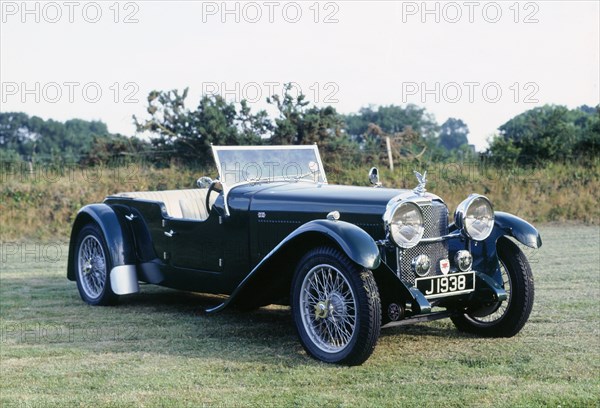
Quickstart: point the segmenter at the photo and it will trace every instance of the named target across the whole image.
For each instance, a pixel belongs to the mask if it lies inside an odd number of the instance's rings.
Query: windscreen
[[[327,182],[323,169],[317,146],[309,146],[213,146],[213,151],[221,180],[229,186],[241,183],[250,182],[296,181],[302,180],[318,182]]]

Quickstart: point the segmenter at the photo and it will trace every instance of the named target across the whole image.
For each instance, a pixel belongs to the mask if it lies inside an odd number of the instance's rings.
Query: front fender
[[[485,240],[481,242],[473,242],[471,248],[474,261],[473,269],[482,271],[491,276],[499,282],[501,282],[501,278],[499,272],[499,264],[496,247],[498,239],[502,237],[509,236],[514,238],[522,244],[532,248],[540,248],[542,245],[542,240],[540,235],[536,228],[526,221],[514,215],[503,212],[495,212],[495,220],[494,227],[489,237]]]
[[[507,235],[513,237],[526,246],[533,248],[540,248],[542,245],[542,240],[540,235],[536,228],[526,221],[512,214],[503,212],[495,212],[495,225],[492,235],[496,234],[497,238],[501,235]]]
[[[73,261],[77,235],[82,227],[91,222],[95,222],[100,228],[104,236],[113,268],[126,265],[136,265],[136,260],[132,237],[129,229],[119,217],[113,208],[105,204],[92,204],[86,206],[79,210],[73,225],[70,239],[68,263],[67,276],[69,280],[75,280],[74,262]]]
[[[308,232],[315,232],[320,233],[334,240],[337,244],[346,254],[351,260],[367,269],[376,269],[380,264],[381,260],[379,250],[373,238],[362,229],[355,225],[344,221],[322,220],[313,220],[301,226],[284,239],[265,259],[266,259],[279,248],[299,236]]]
[[[265,282],[272,281],[270,264],[277,262],[284,258],[289,260],[290,250],[304,251],[315,243],[319,237],[323,241],[336,244],[352,261],[365,268],[373,270],[379,268],[381,261],[379,250],[373,238],[358,226],[344,221],[324,220],[313,220],[299,227],[291,233],[263,258],[237,287],[225,302],[207,311],[212,312],[220,311],[248,292],[252,296],[261,296],[265,299],[271,298],[277,293],[258,293],[257,290],[267,291],[271,292],[281,290],[281,285],[270,286]],[[280,282],[287,282],[292,278],[288,275],[285,280],[280,276],[275,277]],[[293,269],[288,268],[288,274],[293,273]]]

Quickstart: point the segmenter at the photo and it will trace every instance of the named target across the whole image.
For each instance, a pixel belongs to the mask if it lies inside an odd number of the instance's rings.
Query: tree
[[[440,146],[450,151],[456,150],[468,144],[468,137],[469,131],[468,126],[460,119],[450,118],[441,125],[438,143]]]
[[[267,134],[272,127],[265,111],[261,111],[254,115],[245,100],[241,102],[239,110],[235,103],[229,103],[219,95],[203,96],[195,110],[186,109],[185,103],[188,93],[188,87],[180,94],[177,90],[167,91],[153,91],[149,94],[147,111],[150,115],[150,119],[140,120],[134,116],[134,120],[138,132],[148,131],[154,134],[152,141],[155,148],[170,157],[175,157],[181,161],[189,163],[193,162],[204,164],[210,160],[209,152],[211,144],[227,145],[250,144],[261,144],[261,137]]]
[[[25,113],[15,112],[10,112],[6,113],[0,113],[0,149],[7,151],[11,151],[15,152],[19,155],[31,155],[33,140],[35,137],[30,130],[29,117]]]
[[[294,98],[290,93],[291,88],[291,84],[286,84],[284,88],[285,91],[283,97],[277,95],[267,98],[267,102],[276,106],[279,112],[279,117],[275,119],[275,124],[272,137],[270,139],[270,144],[309,144],[316,143],[322,145],[326,145],[329,141],[341,137],[343,125],[341,118],[333,107],[329,106],[321,108],[315,106],[309,107],[310,102],[306,100],[305,95],[301,94]]]
[[[408,159],[412,160],[417,159],[425,152],[426,148],[424,140],[417,132],[413,131],[411,127],[407,127],[402,131],[391,134],[384,131],[377,125],[371,123],[364,136],[363,153],[364,151],[364,162],[369,163],[374,161],[381,162],[388,162],[387,143],[386,139],[389,137],[392,149],[392,158],[394,162]]]
[[[79,119],[71,119],[64,123],[50,119],[44,120],[36,116],[30,117],[24,113],[14,112],[0,113],[0,149],[13,152],[24,159],[34,161],[77,162],[89,152],[95,137],[111,137],[105,124],[99,121],[87,121]]]
[[[573,160],[579,157],[592,157],[597,148],[600,137],[599,126],[600,116],[598,107],[593,111],[587,107],[570,110],[564,106],[546,105],[525,112],[511,119],[499,128],[500,134],[492,140],[487,153],[498,161],[502,161],[505,157],[510,158],[524,164],[535,162],[553,161],[566,159]]]
[[[119,134],[100,137],[95,135],[89,151],[81,158],[79,162],[84,165],[97,165],[106,164],[117,165],[130,163],[134,162],[139,163],[142,158],[146,159],[147,154],[151,154],[151,147],[149,143],[138,138],[134,137],[128,137]]]
[[[399,133],[410,127],[415,132],[425,138],[435,137],[438,126],[433,116],[424,109],[412,104],[409,104],[405,107],[393,105],[376,107],[372,106],[360,109],[358,114],[345,115],[343,119],[346,125],[348,134],[353,137],[360,138],[366,133],[369,128],[369,124],[375,124],[384,132],[392,134]]]

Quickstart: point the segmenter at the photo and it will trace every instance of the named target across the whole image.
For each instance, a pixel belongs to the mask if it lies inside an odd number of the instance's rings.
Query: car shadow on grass
[[[35,348],[43,343],[53,348],[77,349],[83,352],[136,353],[140,352],[212,361],[226,361],[240,363],[263,364],[267,366],[330,366],[308,357],[299,342],[289,307],[271,305],[251,311],[242,311],[235,308],[227,308],[220,313],[208,314],[204,311],[223,302],[228,297],[181,291],[144,284],[140,293],[121,297],[117,306],[103,307],[90,306],[81,301],[76,292],[75,285],[49,278],[38,285],[29,287],[27,299],[15,295],[12,289],[23,286],[23,279],[3,280],[3,289],[8,298],[3,299],[3,317],[13,331],[19,328],[22,321],[28,333],[26,337],[13,332],[6,344],[28,345]],[[431,337],[447,338],[461,335],[451,327],[447,329],[439,328],[439,323],[429,323],[384,329],[381,333],[382,340],[395,342],[410,341],[414,338]],[[49,330],[48,336],[41,341],[40,336],[28,332],[39,327]]]
[[[123,298],[119,307],[126,313],[142,314],[156,326],[158,321],[168,321],[168,333],[164,339],[171,342],[188,341],[178,345],[184,349],[201,351],[208,358],[216,357],[238,361],[267,362],[293,364],[321,363],[307,357],[299,342],[289,307],[272,305],[251,311],[243,311],[233,307],[214,314],[208,314],[203,310],[216,306],[224,301],[227,297],[179,291],[153,287],[138,294]],[[420,323],[381,329],[381,338],[400,342],[429,338],[434,342],[436,338],[443,339],[472,337],[456,330],[447,319],[440,322]],[[151,335],[161,336],[159,329]]]
[[[453,327],[449,320],[440,320],[433,322],[425,322],[409,324],[386,328],[382,328],[381,333],[381,337],[396,336],[416,336],[422,338],[428,337],[447,338],[468,338],[477,337],[459,331]]]
[[[259,363],[290,364],[304,364],[315,361],[307,358],[297,338],[289,308],[281,306],[269,306],[250,311],[244,311],[231,307],[218,313],[208,314],[204,310],[218,305],[224,301],[227,297],[207,294],[203,294],[152,287],[144,287],[141,293],[122,297],[118,305],[110,308],[118,311],[121,320],[131,321],[132,326],[129,330],[127,350],[136,347],[134,343],[143,344],[144,350],[192,357]]]

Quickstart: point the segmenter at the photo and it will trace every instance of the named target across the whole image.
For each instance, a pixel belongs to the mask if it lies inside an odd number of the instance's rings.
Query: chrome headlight
[[[468,237],[474,240],[479,241],[485,240],[490,234],[494,225],[494,212],[491,203],[486,197],[476,194],[472,194],[458,206],[454,216],[456,226],[462,229]]]
[[[396,245],[402,248],[411,248],[418,244],[422,237],[424,232],[424,223],[422,211],[418,205],[412,202],[400,202],[388,210],[384,216],[384,220],[388,229],[390,236]]]

